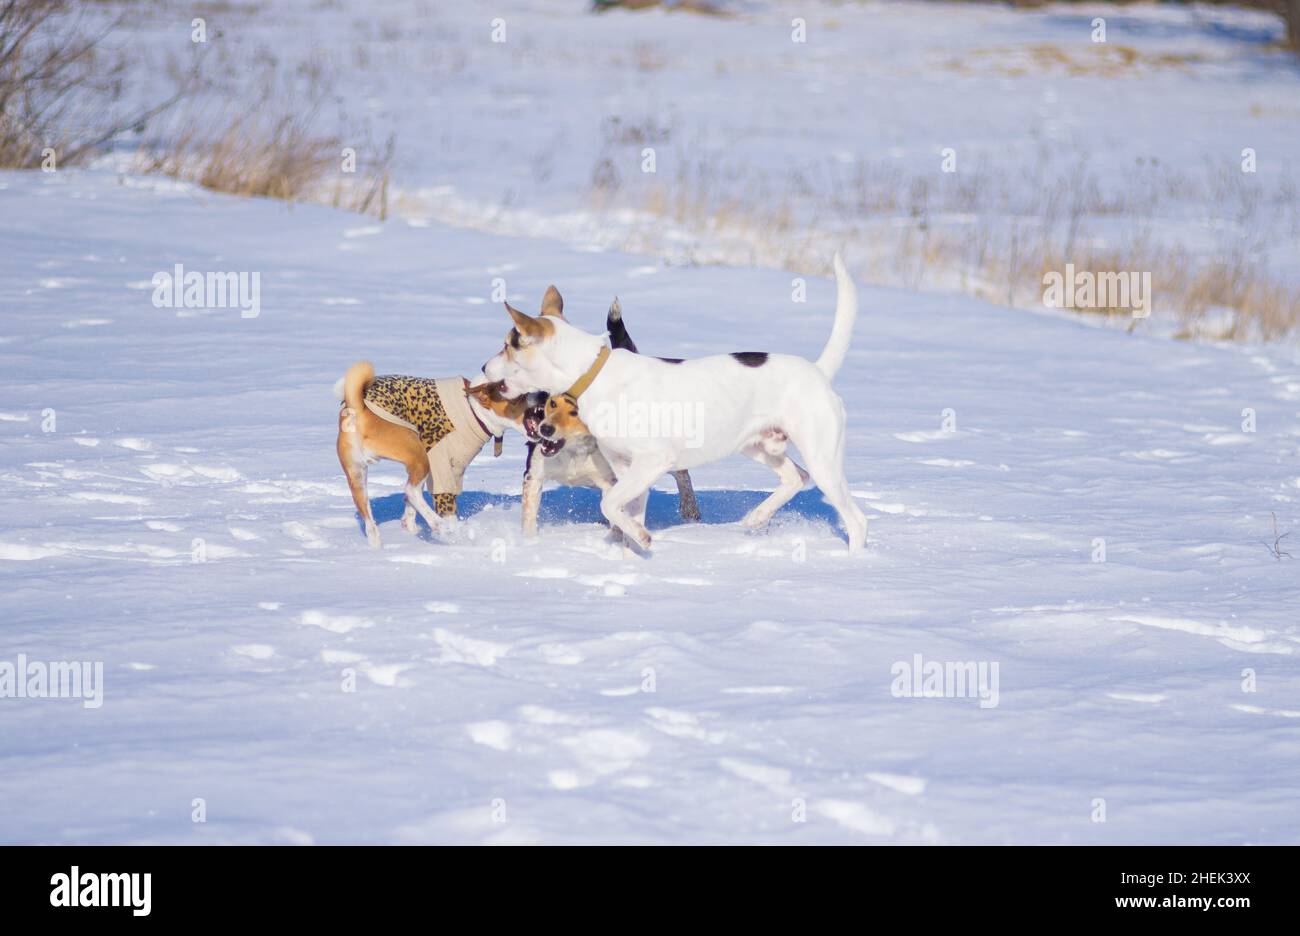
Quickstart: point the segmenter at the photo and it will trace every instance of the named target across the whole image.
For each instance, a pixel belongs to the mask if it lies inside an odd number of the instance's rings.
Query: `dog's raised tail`
[[[341,380],[335,384],[335,393],[337,397],[345,402],[350,409],[359,410],[364,406],[363,398],[366,389],[374,379],[374,367],[369,361],[361,361],[352,365]]]
[[[833,264],[837,283],[837,300],[833,328],[827,343],[815,364],[829,379],[833,379],[843,363],[850,344],[858,309],[856,287],[849,275],[838,251],[834,256]]]
[[[625,324],[623,323],[621,305],[616,296],[608,310],[606,328],[610,338],[611,347],[617,349],[624,349],[637,354],[637,347],[628,333]]]

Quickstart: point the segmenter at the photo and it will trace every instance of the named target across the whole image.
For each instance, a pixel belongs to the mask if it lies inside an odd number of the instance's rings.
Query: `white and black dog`
[[[524,536],[536,536],[541,495],[544,483],[553,482],[567,486],[588,486],[603,491],[615,484],[616,476],[593,438],[575,433],[571,436],[553,438],[554,430],[548,433],[543,427],[546,416],[548,393],[538,391],[512,397],[506,393],[503,382],[497,381],[466,388],[472,404],[477,406],[482,419],[496,427],[504,424],[523,433],[527,440],[524,480],[521,499]],[[676,470],[673,474],[678,490],[680,516],[685,523],[700,520],[700,514],[689,472]],[[615,299],[608,312],[606,324],[613,346],[637,353],[637,349],[623,322],[620,303]],[[542,315],[563,318],[563,299],[552,286],[542,302]]]
[[[674,362],[609,348],[605,336],[590,335],[557,316],[530,316],[505,304],[514,324],[501,351],[483,365],[488,380],[503,381],[507,393],[546,392],[581,399],[582,418],[617,474],[617,482],[602,494],[601,509],[608,521],[645,549],[652,541],[643,524],[648,488],[663,474],[695,467],[740,452],[774,469],[780,480],[779,488],[741,521],[754,528],[762,525],[802,487],[806,477],[785,452],[786,440],[792,441],[806,460],[809,475],[842,519],[851,553],[864,547],[868,520],[852,498],[844,476],[845,410],[831,383],[848,350],[857,313],[856,289],[837,253],[833,261],[838,289],[835,317],[829,340],[815,363],[793,355],[745,352]],[[693,433],[665,432],[657,419],[642,418],[648,412],[690,412],[696,417]]]

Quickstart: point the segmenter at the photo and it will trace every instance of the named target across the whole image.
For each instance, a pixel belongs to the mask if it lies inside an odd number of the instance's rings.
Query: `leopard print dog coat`
[[[431,483],[435,509],[440,516],[454,516],[456,512],[456,497],[461,491],[464,472],[491,436],[473,413],[465,396],[463,379],[459,377],[434,379],[395,375],[377,376],[365,391],[364,400],[367,408],[382,418],[415,431],[428,451]]]

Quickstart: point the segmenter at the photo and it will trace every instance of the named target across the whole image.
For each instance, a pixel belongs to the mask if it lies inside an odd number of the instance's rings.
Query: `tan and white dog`
[[[472,386],[469,390],[480,406],[490,409],[502,419],[513,422],[529,439],[522,493],[522,533],[530,537],[536,535],[541,493],[546,482],[551,481],[568,486],[593,487],[603,492],[615,484],[616,478],[608,462],[600,453],[593,440],[586,444],[579,438],[570,446],[567,439],[553,439],[542,436],[546,394],[532,394],[511,398],[505,397],[500,382]]]
[[[536,391],[580,397],[584,421],[618,478],[602,495],[601,510],[608,521],[645,549],[652,542],[643,520],[648,489],[661,474],[691,468],[740,452],[774,469],[780,481],[778,488],[741,521],[752,527],[761,526],[802,487],[805,476],[784,451],[786,441],[793,442],[805,459],[809,475],[842,519],[851,553],[864,547],[868,520],[852,498],[844,473],[846,411],[831,383],[848,350],[857,313],[856,290],[838,253],[834,259],[838,298],[831,334],[816,363],[794,355],[741,352],[673,363],[608,347],[605,337],[586,333],[557,316],[531,317],[505,304],[514,324],[501,351],[483,365],[488,380],[502,381],[505,394]],[[655,408],[690,409],[700,416],[692,439],[669,432],[644,432],[644,422],[625,425],[618,414]]]

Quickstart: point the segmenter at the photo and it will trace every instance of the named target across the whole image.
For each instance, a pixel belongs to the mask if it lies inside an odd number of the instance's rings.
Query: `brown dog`
[[[375,377],[373,366],[367,361],[352,365],[342,380],[337,451],[356,506],[362,518],[369,543],[377,549],[381,544],[366,489],[368,466],[381,459],[397,460],[407,468],[406,503],[401,526],[413,533],[417,527],[415,516],[418,512],[435,532],[456,518],[456,503],[465,469],[491,437],[499,439],[514,422],[498,418],[491,409],[481,407],[470,393],[468,381],[463,376],[436,380],[396,376]],[[421,486],[427,484],[437,514],[424,501]]]

